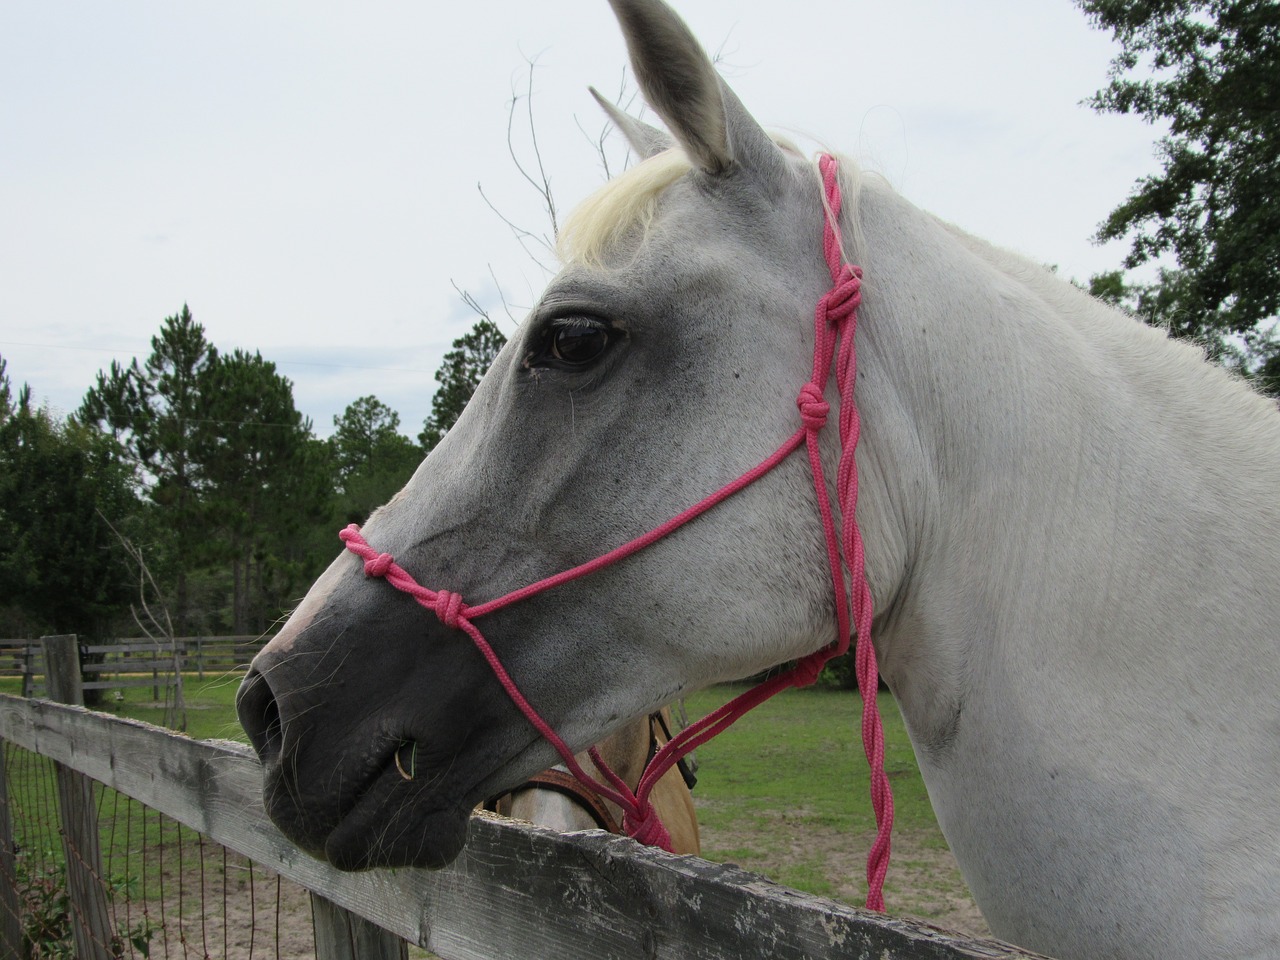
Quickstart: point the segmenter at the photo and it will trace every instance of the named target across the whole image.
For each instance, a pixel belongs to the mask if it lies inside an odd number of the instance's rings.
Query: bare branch
[[[484,320],[492,322],[487,310],[483,308],[473,295],[468,291],[458,286],[456,282],[451,279],[450,284],[459,295],[464,304],[477,314]]]
[[[513,236],[533,262],[543,271],[549,273],[554,273],[529,247],[530,240],[544,249],[549,254],[554,255],[554,243],[544,235],[540,236],[525,229],[509,219],[488,197],[485,193],[482,185],[478,183],[477,188],[482,198],[486,204],[510,230]]]
[[[139,595],[139,605],[146,619],[145,623],[134,604],[130,604],[131,614],[136,624],[146,637],[156,643],[167,642],[171,651],[175,681],[174,686],[174,702],[172,715],[168,713],[166,687],[166,719],[169,726],[185,731],[186,722],[181,655],[167,606],[163,600],[163,596],[145,560],[142,550],[119,531],[101,510],[96,510],[98,515],[115,536],[138,569]],[[148,591],[156,598],[163,621],[155,614],[147,600]]]
[[[511,308],[506,299],[505,294],[493,268],[492,263],[487,264],[488,271],[496,289],[503,307],[505,314],[514,327],[519,327],[519,321],[513,314]]]
[[[533,109],[533,80],[537,57],[527,58],[528,70],[524,98],[530,139],[537,171],[537,176],[532,175],[522,163],[514,145],[512,132],[514,123],[515,107],[521,96],[515,90],[509,111],[507,139],[510,155],[518,170],[542,197],[544,208],[547,213],[553,237],[558,236],[558,225],[556,205],[550,183],[550,179],[544,164],[538,140],[536,124]]]

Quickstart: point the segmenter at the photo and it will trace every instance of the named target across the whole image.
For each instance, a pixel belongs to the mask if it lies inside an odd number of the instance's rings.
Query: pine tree
[[[142,367],[135,358],[127,368],[113,361],[109,373],[98,373],[94,387],[89,390],[76,416],[83,424],[103,426],[118,441],[153,500],[162,509],[173,561],[175,626],[180,635],[189,632],[188,576],[207,559],[207,524],[198,490],[199,477],[193,455],[197,431],[207,416],[207,395],[201,390],[201,377],[219,356],[185,304],[179,314],[166,318],[159,334],[151,339],[152,352]]]
[[[72,421],[58,421],[47,408],[34,408],[25,384],[14,403],[3,361],[0,357],[0,538],[7,548],[0,552],[0,604],[23,614],[26,625],[42,632],[75,633],[89,640],[103,640],[114,620],[126,610],[133,594],[133,579],[105,518],[123,526],[142,510],[131,481],[131,474],[112,439]]]
[[[200,375],[205,417],[195,430],[193,450],[206,522],[215,545],[211,558],[229,570],[232,590],[231,621],[236,634],[262,630],[280,611],[290,592],[302,584],[290,542],[304,524],[320,519],[328,496],[324,479],[310,455],[311,424],[295,408],[291,382],[258,354],[238,350],[216,357]]]
[[[329,441],[338,485],[338,512],[343,523],[363,523],[374,509],[387,501],[405,484],[422,457],[422,450],[399,432],[400,415],[371,394],[351,402],[341,415],[334,418],[335,432]]]
[[[436,446],[457,420],[485,374],[506,342],[506,337],[487,316],[477,322],[470,332],[454,341],[452,350],[445,355],[435,377],[440,386],[433,398],[431,413],[426,419],[418,440],[427,453]]]

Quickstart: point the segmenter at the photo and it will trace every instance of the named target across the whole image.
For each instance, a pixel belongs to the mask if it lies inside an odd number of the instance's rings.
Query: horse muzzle
[[[411,602],[364,604],[359,620],[351,615],[350,601],[330,598],[309,596],[282,630],[254,660],[237,695],[237,715],[262,763],[264,809],[291,842],[343,870],[385,866],[445,866],[464,847],[470,808],[505,785],[495,779],[521,754],[544,752],[469,645],[429,622]],[[510,773],[513,784],[551,760],[544,755],[521,763]]]

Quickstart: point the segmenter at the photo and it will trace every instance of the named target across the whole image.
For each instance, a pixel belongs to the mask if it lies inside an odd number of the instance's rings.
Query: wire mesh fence
[[[225,958],[229,960],[283,960],[316,956],[308,891],[154,810],[101,784],[93,784],[91,804],[99,841],[97,855],[70,846],[61,823],[57,777],[53,761],[10,744],[4,744],[5,787],[0,798],[12,828],[11,856],[0,858],[0,882],[17,894],[0,909],[17,915],[2,919],[20,929],[23,960],[62,960],[81,956],[75,930],[90,929],[93,955],[111,958]],[[96,894],[87,907],[69,894],[68,857],[76,868],[89,874]],[[95,910],[106,924],[75,913]]]

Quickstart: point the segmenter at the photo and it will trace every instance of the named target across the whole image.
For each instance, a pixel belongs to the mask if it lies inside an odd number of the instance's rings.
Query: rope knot
[[[432,608],[442,623],[450,629],[457,629],[463,606],[463,600],[460,594],[445,590],[437,591]]]
[[[828,322],[839,327],[854,316],[861,303],[861,283],[862,271],[860,267],[847,263],[843,263],[834,277],[832,287],[822,299],[826,312]]]
[[[812,382],[808,382],[802,388],[796,401],[802,419],[807,429],[813,431],[819,430],[825,425],[830,408],[828,403],[824,399],[822,390]]]
[[[627,835],[644,845],[658,847],[672,853],[672,840],[651,802],[647,798],[641,801],[642,806],[635,812],[628,811],[624,815],[623,828]]]
[[[380,578],[385,576],[394,562],[392,555],[388,553],[381,553],[366,560],[364,566],[364,571],[367,577],[376,578]]]
[[[826,651],[822,650],[803,658],[797,662],[791,673],[792,681],[792,686],[799,688],[809,686],[816,682],[827,660]]]

